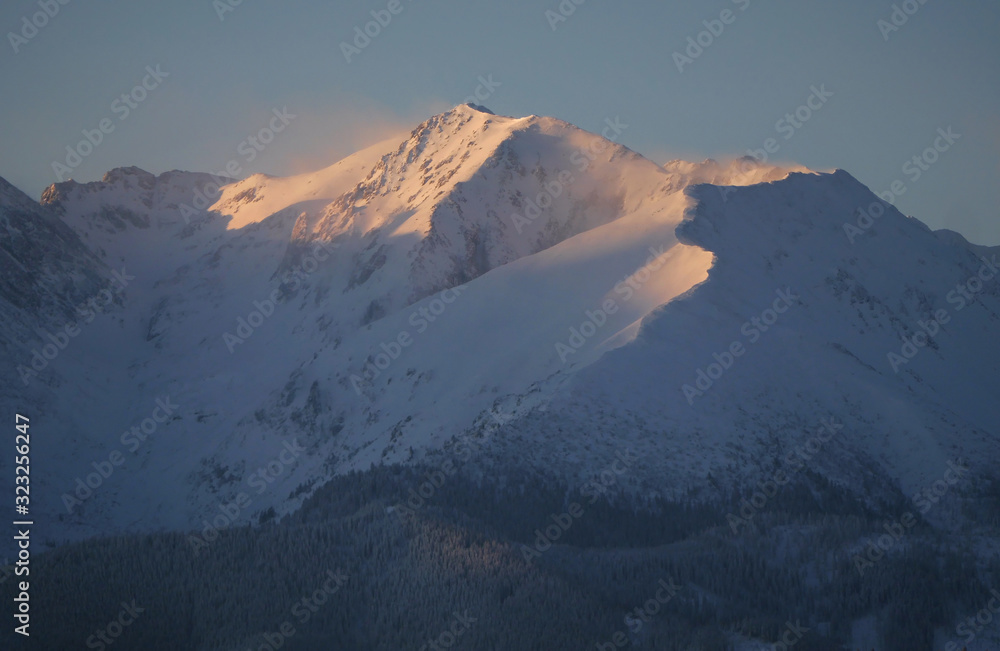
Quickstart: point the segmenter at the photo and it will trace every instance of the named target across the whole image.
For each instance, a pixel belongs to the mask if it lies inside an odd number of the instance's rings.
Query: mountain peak
[[[115,168],[105,173],[101,180],[105,183],[112,183],[130,177],[136,177],[142,179],[155,179],[156,176],[136,166],[127,166]]]
[[[479,112],[491,115],[496,115],[494,112],[484,106],[473,103],[470,102],[459,106],[458,108],[467,107]]]

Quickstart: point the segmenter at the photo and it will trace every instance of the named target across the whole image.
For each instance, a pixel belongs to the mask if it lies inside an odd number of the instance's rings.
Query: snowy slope
[[[645,318],[637,339],[574,376],[543,418],[531,424],[534,438],[545,443],[544,459],[579,459],[584,448],[617,422],[643,424],[602,444],[610,458],[616,446],[631,445],[644,459],[642,472],[661,477],[661,490],[676,495],[693,486],[708,489],[710,479],[749,484],[772,474],[779,458],[805,441],[831,416],[845,428],[811,460],[810,469],[871,495],[871,481],[902,489],[907,496],[941,478],[949,460],[968,459],[975,482],[994,475],[1000,455],[996,374],[1000,353],[992,342],[1000,317],[1000,286],[995,280],[985,283],[975,302],[960,309],[950,292],[973,277],[985,264],[969,248],[952,244],[892,209],[852,245],[842,227],[878,199],[846,172],[825,175],[794,174],[785,180],[721,192],[717,186],[696,186],[686,192],[696,203],[679,231],[680,240],[703,247],[717,256],[708,281]],[[949,319],[931,343],[895,372],[888,353],[901,353],[904,338],[910,338],[941,309]],[[736,341],[746,349],[710,387],[697,385],[699,369],[707,370]],[[766,332],[749,322],[770,308],[782,289],[796,297]],[[574,436],[555,438],[556,421]],[[685,394],[685,384],[704,392]]]
[[[75,233],[54,215],[5,181],[0,179],[0,269],[0,299],[6,303],[1,318],[0,340],[9,345],[11,338],[25,335],[23,328],[34,323],[52,327],[76,316],[75,307],[87,294],[97,290],[108,271],[81,242]]]
[[[988,344],[1000,309],[996,284],[987,284],[975,304],[958,311],[947,299],[949,290],[978,270],[977,255],[993,254],[890,210],[852,244],[842,226],[878,198],[844,172],[821,174],[746,161],[655,164],[616,144],[549,117],[508,118],[462,105],[420,124],[404,142],[380,143],[318,172],[283,178],[258,175],[206,192],[219,179],[183,171],[154,176],[133,167],[111,171],[99,184],[60,183],[20,209],[59,215],[89,249],[94,265],[125,270],[134,278],[114,310],[98,316],[52,366],[64,383],[48,417],[62,444],[36,452],[52,471],[40,479],[39,507],[58,520],[52,538],[85,536],[113,530],[192,526],[243,491],[254,498],[241,520],[270,507],[287,512],[331,475],[381,462],[407,462],[434,453],[459,434],[487,435],[501,460],[585,479],[627,445],[643,453],[629,481],[667,495],[751,481],[829,415],[846,424],[843,433],[814,460],[814,470],[847,485],[909,490],[940,477],[947,459],[968,457],[983,477],[997,464],[996,350]],[[885,358],[935,309],[951,309],[954,317],[927,348],[895,374]],[[738,340],[747,350],[708,390],[689,401],[682,388]],[[70,513],[62,498],[116,450],[126,461]],[[768,308],[785,288],[796,296],[774,325],[752,344],[740,328]],[[140,441],[130,434],[166,398],[178,407]],[[200,191],[215,201],[190,212]],[[258,468],[277,469],[262,483]],[[20,364],[24,347],[7,354]]]

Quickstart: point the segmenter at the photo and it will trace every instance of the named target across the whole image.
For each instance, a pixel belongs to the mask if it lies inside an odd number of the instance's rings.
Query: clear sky
[[[794,161],[819,170],[844,168],[878,192],[906,187],[896,206],[934,227],[955,228],[977,243],[1000,245],[1000,4],[995,0],[906,0],[756,0],[656,1],[566,0],[522,0],[372,0],[361,2],[234,0],[124,1],[40,0],[59,8],[53,17],[35,16],[37,32],[23,23],[41,10],[38,0],[9,0],[0,7],[0,89],[0,175],[36,198],[56,177],[52,162],[66,163],[68,145],[87,155],[71,161],[76,181],[96,180],[113,167],[135,165],[156,173],[172,169],[219,172],[230,159],[238,161],[243,173],[287,174],[325,166],[364,145],[410,130],[421,120],[461,102],[476,91],[481,76],[494,86],[482,104],[503,115],[552,115],[598,133],[608,117],[628,125],[621,142],[657,161],[727,157],[762,147],[770,137],[779,145],[771,160]],[[270,123],[274,108],[296,116],[250,163],[246,139]],[[347,61],[342,46],[372,19],[372,10],[387,24]],[[77,147],[84,130],[99,130],[103,119],[108,131],[92,149]],[[798,113],[814,87],[831,96]],[[939,139],[938,129],[950,129],[961,138]],[[144,81],[151,89],[120,97]],[[689,49],[688,37],[708,47]],[[910,159],[938,145],[916,164]],[[691,57],[679,67],[675,52]],[[169,77],[146,76],[157,67]]]

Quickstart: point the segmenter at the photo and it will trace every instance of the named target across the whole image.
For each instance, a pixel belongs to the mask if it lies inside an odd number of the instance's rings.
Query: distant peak
[[[40,203],[44,205],[59,203],[67,198],[75,189],[80,188],[87,192],[95,191],[103,185],[111,185],[120,186],[126,189],[138,188],[144,190],[149,190],[156,182],[157,176],[136,166],[126,166],[112,169],[104,174],[100,181],[80,183],[72,179],[52,184],[43,191]]]
[[[155,178],[154,175],[136,166],[123,167],[115,168],[106,173],[102,178],[102,182],[107,183],[111,183],[128,177],[151,178]]]

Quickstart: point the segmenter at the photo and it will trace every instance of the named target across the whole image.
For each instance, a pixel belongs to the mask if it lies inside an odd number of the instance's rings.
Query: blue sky
[[[26,39],[23,21],[40,11],[39,0],[13,0],[0,7],[0,88],[0,175],[35,197],[57,178],[52,166],[83,138],[81,131],[113,126],[71,172],[76,181],[96,180],[113,167],[135,165],[156,173],[172,169],[219,172],[229,160],[240,160],[242,171],[287,174],[324,166],[364,145],[409,130],[421,120],[462,101],[476,90],[481,76],[498,84],[483,103],[495,112],[510,115],[552,115],[597,132],[610,117],[628,125],[621,142],[655,160],[721,158],[760,148],[772,137],[780,147],[771,160],[794,161],[816,169],[844,168],[876,191],[906,187],[894,201],[901,210],[935,227],[954,228],[978,243],[1000,245],[1000,2],[977,0],[960,3],[874,0],[721,0],[678,2],[586,0],[560,2],[404,0],[333,3],[305,0],[283,2],[220,0],[59,2],[57,13]],[[296,118],[248,164],[241,144],[284,108]],[[340,46],[373,19],[371,11],[392,19],[348,62]],[[168,75],[156,84],[125,116],[120,96],[131,91],[157,64]],[[777,124],[805,103],[815,86],[833,94],[803,122]],[[678,69],[677,59],[700,34],[703,49]],[[943,150],[938,128],[961,135]],[[911,161],[938,141],[939,148],[916,163]]]

